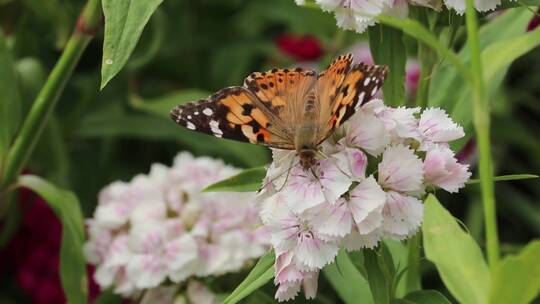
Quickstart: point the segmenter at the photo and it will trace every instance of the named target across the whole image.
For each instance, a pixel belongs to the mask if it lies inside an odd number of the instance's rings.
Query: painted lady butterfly
[[[387,68],[382,66],[368,66],[362,63],[353,65],[352,54],[339,56],[324,72],[318,74],[312,70],[293,69],[274,69],[270,71],[253,73],[246,78],[243,86],[235,86],[222,89],[207,99],[175,107],[171,112],[171,118],[179,124],[187,128],[219,137],[259,144],[281,149],[296,150],[300,158],[301,164],[306,170],[315,164],[318,145],[328,137],[362,105],[373,97],[380,87],[387,73]]]

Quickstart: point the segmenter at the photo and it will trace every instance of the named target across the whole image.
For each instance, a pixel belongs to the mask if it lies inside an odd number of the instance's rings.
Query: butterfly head
[[[298,153],[300,164],[304,170],[308,170],[314,166],[317,162],[316,155],[316,151],[313,149],[309,149],[311,148],[304,147],[298,151]]]

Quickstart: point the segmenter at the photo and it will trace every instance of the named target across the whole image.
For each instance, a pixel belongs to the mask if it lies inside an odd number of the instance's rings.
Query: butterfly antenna
[[[285,180],[283,184],[277,191],[278,192],[279,192],[284,188],[287,183],[290,173],[291,170],[293,166],[294,161],[294,157],[293,157],[286,172],[287,172],[287,174]]]
[[[323,157],[323,158],[331,160],[341,173],[342,173],[349,178],[352,178],[351,175],[350,175],[343,170],[339,165],[336,160],[331,158],[327,155],[321,151],[319,149],[318,153],[320,153]]]
[[[285,171],[284,171],[277,176],[267,182],[263,185],[259,191],[260,191],[265,188],[265,187],[271,183],[272,183],[278,179],[283,176],[283,174],[287,173],[286,180],[285,178],[285,183],[279,188],[278,193],[284,187],[288,179],[289,173],[293,165],[294,159],[295,158],[293,158],[288,169]]]

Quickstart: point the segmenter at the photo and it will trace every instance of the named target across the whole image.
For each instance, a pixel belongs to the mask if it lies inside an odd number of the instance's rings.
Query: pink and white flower
[[[325,202],[334,203],[341,195],[347,191],[352,182],[350,178],[342,170],[337,164],[335,159],[321,159],[311,171],[306,171],[300,166],[296,166],[291,169],[289,180],[283,190],[286,197],[288,207],[296,214],[304,212],[305,210],[316,206]]]
[[[274,283],[279,286],[274,297],[280,301],[292,299],[303,289],[307,298],[313,297],[316,292],[317,277],[320,270],[333,261],[340,247],[349,251],[376,247],[382,238],[404,240],[414,235],[422,224],[423,212],[422,198],[431,187],[438,187],[453,192],[461,188],[469,177],[468,166],[459,164],[447,143],[462,136],[463,130],[440,109],[428,109],[422,113],[420,108],[392,108],[375,99],[367,103],[327,140],[321,144],[322,156],[315,167],[306,170],[300,167],[294,151],[273,150],[274,161],[269,167],[264,188],[259,196],[261,218],[270,235],[271,243],[277,257],[275,264],[276,274]]]
[[[451,120],[451,119],[445,111],[439,108],[431,108],[424,110],[420,117],[418,125],[418,129],[421,135],[421,149],[426,150],[438,145],[447,145],[448,142],[461,138],[465,135],[463,128]]]
[[[400,145],[388,147],[383,154],[382,160],[378,166],[378,181],[384,188],[402,192],[413,193],[419,192],[423,190],[423,164],[421,160],[414,152],[411,148],[400,144]]]
[[[468,170],[469,166],[458,163],[453,151],[446,147],[440,147],[427,151],[424,163],[424,177],[427,184],[439,187],[451,193],[456,192],[465,185],[465,182],[470,178],[471,174]]]
[[[128,297],[134,296],[144,290],[155,291],[156,299],[163,295],[161,288],[165,282],[182,283],[195,277],[224,274],[241,270],[249,260],[258,258],[268,250],[268,237],[261,228],[258,210],[251,204],[255,197],[255,193],[201,193],[204,187],[235,174],[238,170],[210,158],[195,158],[187,153],[181,153],[175,159],[171,168],[159,164],[153,165],[149,175],[139,175],[130,182],[116,182],[105,188],[99,195],[99,202],[94,218],[87,221],[89,240],[85,245],[85,251],[90,263],[96,265],[95,279],[102,288],[112,287],[116,292]]]

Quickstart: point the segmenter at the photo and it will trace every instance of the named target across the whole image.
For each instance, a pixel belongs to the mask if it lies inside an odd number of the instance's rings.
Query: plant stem
[[[420,73],[418,85],[416,95],[416,105],[423,108],[427,106],[428,104],[429,89],[433,70],[437,59],[437,55],[431,48],[421,42],[419,45],[418,56],[420,63]]]
[[[416,106],[424,108],[427,106],[428,102],[429,90],[433,69],[436,63],[437,59],[437,53],[430,47],[424,43],[418,41],[418,59],[420,63],[420,73],[418,81],[418,86],[416,92]],[[430,28],[426,8],[418,8],[417,10],[418,20],[427,28],[428,28],[432,31],[434,30]]]
[[[409,293],[413,291],[420,290],[421,288],[420,259],[421,247],[420,249],[421,243],[422,233],[420,230],[418,233],[408,240],[407,244],[408,246],[408,262],[406,276],[406,293]]]
[[[479,44],[477,19],[473,0],[466,0],[466,17],[467,39],[471,55],[471,67],[474,97],[473,106],[473,120],[475,128],[479,152],[479,172],[485,221],[486,238],[487,256],[490,267],[494,267],[497,263],[499,259],[499,245],[497,228],[495,198],[494,191],[493,171],[491,155],[490,138],[490,110],[484,87],[484,81],[482,69],[481,52]]]
[[[33,151],[38,140],[54,108],[82,54],[101,22],[101,0],[89,0],[80,15],[73,33],[67,43],[62,54],[35,100],[26,118],[23,123],[19,133],[8,153],[6,166],[3,178],[0,184],[0,189],[4,189],[14,182],[16,178],[24,167]]]

